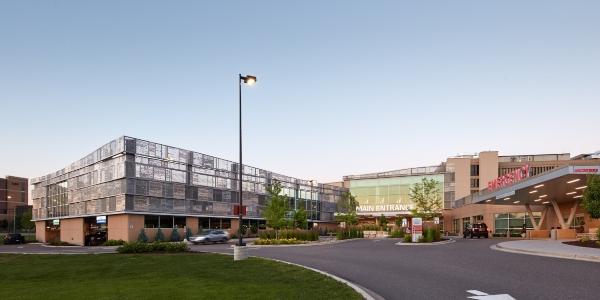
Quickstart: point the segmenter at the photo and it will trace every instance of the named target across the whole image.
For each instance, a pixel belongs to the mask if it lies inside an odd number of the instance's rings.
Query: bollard
[[[247,254],[247,247],[245,246],[239,246],[235,245],[234,248],[234,261],[244,260],[247,259],[248,255]]]

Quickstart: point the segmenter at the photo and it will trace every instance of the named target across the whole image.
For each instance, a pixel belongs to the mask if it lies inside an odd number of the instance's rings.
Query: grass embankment
[[[323,275],[298,267],[257,258],[234,262],[231,256],[212,254],[196,254],[190,254],[74,255],[0,255],[0,277],[2,281],[0,288],[0,298],[5,299],[346,299],[361,299],[360,295],[347,286]]]

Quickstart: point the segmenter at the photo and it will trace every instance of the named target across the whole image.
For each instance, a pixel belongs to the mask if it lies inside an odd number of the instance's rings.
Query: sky
[[[600,1],[286,1],[16,1],[0,0],[0,141],[0,175],[38,177],[55,171],[81,158],[117,136],[128,135],[236,161],[238,148],[237,73],[257,75],[257,85],[243,88],[244,163],[291,176],[323,182],[338,181],[346,175],[438,164],[451,155],[497,149],[501,155],[569,152],[573,155],[600,150]]]

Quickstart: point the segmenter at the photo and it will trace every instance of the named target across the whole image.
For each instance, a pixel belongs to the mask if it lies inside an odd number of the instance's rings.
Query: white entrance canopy
[[[567,203],[580,199],[586,187],[586,180],[588,175],[595,174],[600,175],[600,162],[594,161],[588,165],[566,166],[561,167],[530,177],[493,191],[483,190],[479,195],[473,195],[473,199],[472,203],[483,204],[514,205],[525,205],[523,204],[537,205],[548,204],[553,200],[559,203]]]

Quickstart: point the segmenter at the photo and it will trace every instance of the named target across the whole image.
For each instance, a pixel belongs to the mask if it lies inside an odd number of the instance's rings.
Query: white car
[[[208,231],[204,231],[201,235],[198,235],[190,237],[189,241],[194,244],[198,244],[219,243],[226,243],[229,239],[229,234],[226,232],[222,230],[206,230]]]

